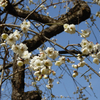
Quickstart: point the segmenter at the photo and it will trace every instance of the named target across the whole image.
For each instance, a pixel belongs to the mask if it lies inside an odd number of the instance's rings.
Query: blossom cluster
[[[2,35],[2,39],[4,39],[7,43],[10,47],[11,46],[16,43],[16,41],[20,39],[21,35],[21,33],[17,30],[15,30],[15,32],[10,34],[8,37],[8,34],[4,33]]]
[[[80,44],[82,48],[81,47],[82,54],[78,54],[77,56],[77,60],[81,61],[77,64],[72,64],[72,67],[76,69],[77,69],[84,66],[86,64],[84,60],[86,58],[81,56],[87,56],[87,55],[92,57],[93,58],[93,62],[98,65],[100,63],[99,59],[100,61],[100,44],[96,43],[98,44],[93,44],[93,43],[85,39],[83,39]],[[75,77],[79,74],[77,73],[79,72],[75,71],[74,70],[73,77]]]
[[[63,57],[60,57],[58,61],[55,62],[56,67],[57,66],[61,66],[64,62],[65,64],[65,56],[61,56]]]
[[[21,44],[16,44],[16,40],[17,41],[21,38],[22,34],[23,33],[21,33],[17,30],[14,31],[14,32],[9,35],[5,33],[3,33],[1,37],[3,37],[1,38],[5,40],[5,42],[0,45],[2,46],[6,46],[6,43],[10,46],[12,51],[18,55],[17,64],[19,66],[23,66],[23,64],[29,64],[31,53],[28,52],[28,46],[27,48],[26,44],[20,43]],[[29,25],[26,21],[26,24],[24,20],[23,25],[23,27],[24,25],[27,29]]]
[[[98,65],[99,64],[100,56],[100,44],[96,43],[98,44],[93,44],[92,42],[88,41],[85,39],[84,38],[80,44],[82,48],[82,50],[81,48],[82,54],[88,55],[92,57],[93,57],[93,62],[97,64]]]
[[[82,31],[81,36],[81,37],[86,38],[90,36],[91,32],[89,29],[85,29],[87,30],[80,30]]]
[[[75,33],[75,25],[73,24],[68,25],[70,24],[64,24],[63,27],[64,27],[64,31],[68,33],[73,34]]]
[[[53,60],[57,58],[59,54],[58,51],[55,51],[54,48],[51,48],[49,47],[45,50],[38,49],[40,50],[40,52],[38,56],[34,56],[30,61],[30,67],[34,72],[35,77],[36,75],[36,80],[39,81],[43,78],[46,79],[48,79],[48,85],[45,86],[49,89],[53,87],[53,83],[52,85],[53,79],[51,79],[47,76],[50,75],[52,73],[54,75],[57,73],[51,69],[52,65],[53,65],[51,60],[49,58],[53,59]]]
[[[53,86],[52,81],[53,83],[53,79],[50,78],[50,74],[53,73],[51,74],[56,75],[56,73],[53,69],[52,71],[52,67],[54,61],[56,66],[60,66],[65,63],[65,61],[69,62],[70,63],[74,63],[74,61],[72,61],[69,59],[65,59],[65,56],[62,56],[58,58],[60,59],[56,61],[56,59],[59,55],[58,51],[55,51],[54,48],[50,47],[52,48],[49,47],[45,50],[38,49],[40,50],[40,54],[39,52],[38,56],[34,56],[30,61],[30,67],[34,72],[35,77],[36,75],[36,80],[39,81],[43,78],[46,79],[48,79],[48,84],[45,86],[49,89],[51,89]]]
[[[47,6],[46,8],[45,5],[42,5],[39,7],[45,10],[47,10]]]
[[[98,4],[100,7],[100,0],[93,0],[93,2]]]
[[[8,2],[7,0],[0,0],[0,7],[4,7],[5,8],[7,6]]]
[[[71,34],[74,34],[76,30],[75,29],[75,25],[73,24],[68,25],[70,24],[64,24],[63,27],[64,27],[64,31]],[[87,30],[82,30],[81,29],[82,33],[80,33],[81,37],[86,38],[90,36],[91,32],[89,29],[85,29]]]
[[[25,33],[27,33],[28,30],[30,26],[30,22],[28,21],[27,23],[26,20],[24,20],[21,24],[20,26],[22,31]]]

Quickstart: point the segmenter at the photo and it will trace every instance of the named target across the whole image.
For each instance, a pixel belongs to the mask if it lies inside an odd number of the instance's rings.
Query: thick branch
[[[42,35],[41,36],[39,36],[36,35],[31,39],[23,42],[26,43],[29,49],[29,51],[33,51],[34,50],[46,41],[43,37],[44,36],[42,36],[43,35],[47,37],[50,38],[57,35],[58,34],[62,32],[63,32],[63,24],[67,23],[70,24],[78,24],[85,20],[89,18],[91,13],[90,9],[86,2],[82,1],[81,1],[77,3],[76,4],[72,9],[71,8],[67,14],[61,16],[58,21],[54,19],[47,16],[42,15],[35,12],[31,14],[28,18],[29,19],[35,20],[43,23],[55,23],[56,21],[56,24],[54,24],[48,28],[47,28],[43,31],[41,33]],[[17,17],[21,17],[23,18],[28,17],[26,16],[30,14],[30,11],[20,10],[22,9],[14,8],[8,1],[8,7],[7,5],[6,9],[8,12],[9,13]]]
[[[68,13],[64,15],[58,20],[56,24],[54,24],[51,26],[47,28],[40,33],[43,35],[39,36],[41,35],[35,35],[32,39],[24,41],[24,42],[28,47],[29,51],[32,51],[39,47],[39,46],[45,42],[47,41],[42,37],[45,36],[49,38],[50,38],[57,35],[58,34],[62,32],[63,32],[64,28],[63,30],[63,24],[67,23],[69,24],[73,24],[71,23],[76,24],[78,24],[85,20],[89,18],[91,13],[90,9],[86,2],[82,1],[81,2],[76,4],[72,9],[70,9]]]
[[[6,7],[6,11],[8,11],[8,13],[12,15],[18,17],[25,18],[32,12],[30,11],[23,10],[13,6],[10,2],[8,2],[8,6]],[[56,20],[48,16],[42,15],[43,14],[39,14],[36,12],[32,13],[28,18],[28,19],[38,21],[36,22],[47,23],[52,23],[56,22]]]
[[[23,96],[23,100],[41,100],[41,95],[40,97],[39,91],[27,91],[29,92],[24,92]]]

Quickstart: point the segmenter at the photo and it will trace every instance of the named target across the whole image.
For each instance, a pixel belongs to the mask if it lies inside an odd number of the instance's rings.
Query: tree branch
[[[13,5],[8,1],[8,4],[6,8],[5,9],[7,12],[8,10],[8,13],[12,15],[17,17],[26,18],[31,12],[32,11],[28,11],[20,9]],[[38,21],[36,22],[47,23],[55,23],[56,21],[56,20],[48,16],[42,15],[43,14],[39,14],[36,12],[32,13],[28,18],[28,19]]]
[[[63,29],[63,24],[67,23],[69,24],[73,24],[71,23],[76,24],[78,24],[85,20],[89,18],[91,13],[90,9],[86,2],[82,1],[80,3],[76,4],[73,8],[69,10],[69,12],[61,17],[56,23],[57,24],[54,24],[49,27],[45,29],[40,33],[41,35],[42,36],[38,35],[35,35],[32,39],[24,41],[23,43],[24,43],[28,46],[28,50],[31,51],[35,50],[37,48],[42,44],[47,41],[45,39],[43,36],[48,37],[46,38],[50,38],[54,36],[55,36],[60,33],[63,32],[64,28]]]

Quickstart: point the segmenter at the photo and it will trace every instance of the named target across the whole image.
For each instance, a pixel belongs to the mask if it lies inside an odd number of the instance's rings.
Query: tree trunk
[[[25,84],[24,85],[25,72],[24,74],[25,65],[20,67],[18,66],[17,65],[17,58],[16,54],[14,54],[13,67],[13,72],[12,87],[12,100],[41,100],[41,96],[39,92],[40,91],[32,91],[24,92],[24,88]]]
[[[12,100],[23,100],[24,86],[24,76],[25,78],[24,69],[23,71],[19,71],[25,68],[25,66],[20,66],[22,67],[17,66],[17,57],[15,53],[14,55],[13,68],[13,72],[14,76],[13,74],[12,85]],[[14,75],[14,73],[15,73],[15,74]]]

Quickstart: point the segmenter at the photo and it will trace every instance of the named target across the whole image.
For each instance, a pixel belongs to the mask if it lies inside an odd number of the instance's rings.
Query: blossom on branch
[[[64,24],[63,27],[64,27],[64,31],[68,33],[73,34],[75,33],[75,25],[73,24],[68,25],[70,24]]]
[[[30,26],[30,22],[28,21],[27,23],[26,20],[24,20],[20,26],[22,31],[25,33],[27,33],[28,30]]]

